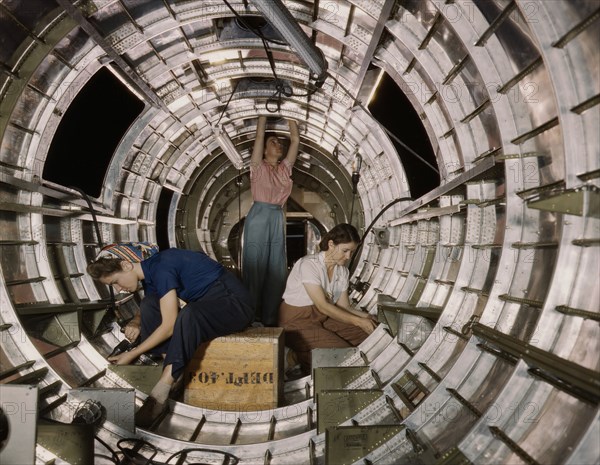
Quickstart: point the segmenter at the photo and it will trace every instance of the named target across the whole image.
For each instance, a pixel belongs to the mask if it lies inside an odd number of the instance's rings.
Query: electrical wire
[[[349,223],[352,224],[353,216],[354,207],[356,195],[357,194],[353,193],[352,198],[351,210],[349,219]]]
[[[165,464],[169,464],[173,458],[185,454],[184,458],[185,460],[190,452],[205,452],[224,455],[224,459],[228,459],[225,463],[232,465],[237,465],[239,462],[239,458],[236,456],[227,452],[221,450],[204,448],[187,448],[179,451],[170,456],[166,461]],[[202,465],[200,464],[194,464],[197,465]],[[193,463],[189,465],[194,465]]]
[[[142,439],[141,438],[130,438],[123,438],[117,442],[117,446],[124,457],[132,464],[146,465],[150,465],[154,463],[153,460],[158,453],[158,448],[151,443]],[[137,452],[145,446],[147,447],[152,455],[148,458],[142,456]],[[130,442],[135,446],[130,449],[123,446],[124,442]],[[140,462],[140,458],[146,460],[145,464]]]
[[[364,243],[365,238],[370,231],[374,225],[385,212],[394,205],[400,202],[414,200],[410,197],[401,197],[396,199],[395,199],[384,207],[376,216],[369,225],[363,234],[361,238],[357,248],[353,254],[350,260],[348,267],[351,270],[355,259],[358,255]]]
[[[219,124],[232,99],[237,90],[237,88],[239,84],[240,81],[237,81],[234,88],[231,93],[227,102],[222,112],[221,113],[219,118],[216,124],[217,127]]]
[[[421,156],[401,140],[388,129],[380,123],[377,119],[373,118],[373,119],[392,139],[398,143],[404,148],[412,155],[422,162],[431,169],[437,174],[439,175],[439,170],[428,162]],[[354,99],[354,105],[359,107],[369,114],[370,114],[370,111],[354,98],[348,89],[337,79],[333,75],[328,72],[327,75],[329,77],[349,96]]]
[[[69,186],[69,188],[78,192],[86,202],[92,218],[92,221],[97,238],[97,242],[100,250],[104,245],[100,229],[95,210],[90,198],[84,190],[75,186]],[[142,444],[149,446],[155,450],[154,453],[147,463],[152,463],[152,459],[156,454],[156,450],[153,445],[137,438],[126,438],[119,441],[117,445],[124,457],[130,460],[134,458],[128,455],[129,450],[122,448],[121,443],[125,441],[137,441]],[[113,449],[96,434],[94,438],[110,452],[111,456],[95,455],[110,460],[117,465],[122,464],[117,452]],[[116,300],[112,286],[108,286],[110,293],[110,305],[113,312],[116,310]]]
[[[91,201],[89,197],[86,192],[82,189],[78,187],[74,186],[69,186],[69,188],[77,191],[82,197],[86,202],[90,211],[92,217],[92,221],[95,231],[97,237],[97,241],[100,248],[104,246],[95,210]]]
[[[104,245],[101,233],[94,206],[86,192],[82,189],[73,185],[68,187],[78,192],[86,202],[91,215],[94,228],[96,234],[98,246],[101,250]],[[114,290],[112,286],[108,286],[109,290],[110,300],[108,311],[112,312],[112,315],[117,315],[117,308],[115,295]]]
[[[116,451],[113,449],[104,441],[97,435],[95,435],[95,439],[101,444],[111,453],[111,457],[106,457],[103,455],[95,454],[95,456],[99,456],[110,460],[117,465],[119,465],[121,462]]]
[[[304,94],[298,94],[294,92],[292,87],[286,85],[284,81],[280,79],[277,75],[275,63],[272,52],[269,46],[269,42],[279,45],[286,46],[290,45],[286,42],[279,41],[265,37],[262,32],[246,22],[243,18],[231,5],[227,0],[223,0],[226,6],[230,9],[241,24],[248,30],[261,39],[274,79],[276,89],[272,96],[268,98],[265,104],[265,109],[270,113],[280,113],[283,97],[309,97],[318,91],[317,87],[309,83],[309,90]],[[225,110],[229,104],[228,100]],[[273,101],[275,105],[273,108]]]
[[[236,183],[238,194],[238,229],[237,252],[237,264],[238,270],[241,270],[241,254],[242,256],[240,233],[242,232],[241,217],[241,195],[242,177],[242,173],[240,169],[236,178]]]

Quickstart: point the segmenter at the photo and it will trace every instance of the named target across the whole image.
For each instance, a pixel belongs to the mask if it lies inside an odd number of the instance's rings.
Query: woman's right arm
[[[359,327],[368,334],[371,334],[377,325],[370,319],[358,316],[329,302],[322,287],[318,284],[302,283],[308,295],[318,310],[325,315],[338,321]]]
[[[259,116],[257,125],[256,136],[253,148],[251,159],[251,166],[256,166],[260,164],[263,158],[264,152],[265,137],[265,133],[267,117],[265,116]]]
[[[172,289],[160,299],[161,324],[139,345],[130,351],[108,358],[109,361],[118,365],[122,365],[132,363],[137,357],[155,347],[167,339],[172,335],[179,308],[177,295],[175,289]]]

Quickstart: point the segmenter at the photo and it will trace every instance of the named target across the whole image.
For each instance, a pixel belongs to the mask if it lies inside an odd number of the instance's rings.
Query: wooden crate
[[[278,407],[283,398],[283,363],[284,337],[282,328],[249,328],[244,331],[215,339],[199,347],[193,358],[185,369],[186,385],[184,393],[184,402],[196,406],[218,410],[239,411],[247,411],[264,410]]]

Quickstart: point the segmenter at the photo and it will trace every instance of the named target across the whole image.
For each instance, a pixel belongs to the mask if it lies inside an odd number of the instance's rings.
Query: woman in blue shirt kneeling
[[[238,279],[221,265],[202,252],[179,249],[167,249],[144,259],[138,249],[129,244],[114,244],[103,249],[98,258],[88,266],[87,270],[91,277],[114,288],[117,292],[136,292],[141,284],[144,293],[139,312],[124,328],[125,336],[132,342],[140,336],[141,343],[131,350],[108,358],[113,363],[119,365],[130,364],[143,353],[164,354],[164,369],[159,380],[136,415],[136,426],[149,427],[166,405],[170,389],[198,348],[201,343],[245,329],[254,319],[254,311],[248,291]]]

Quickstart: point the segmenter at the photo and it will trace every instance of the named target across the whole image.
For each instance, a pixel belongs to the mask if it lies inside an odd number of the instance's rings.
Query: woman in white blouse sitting
[[[310,373],[311,363],[311,349],[316,348],[340,348],[357,346],[377,327],[377,320],[368,313],[352,308],[348,297],[349,273],[346,265],[360,242],[359,234],[353,226],[348,224],[339,224],[326,233],[320,243],[321,253],[306,256],[297,261],[289,275],[279,312],[279,325],[285,329],[286,345],[295,352],[304,374]]]

